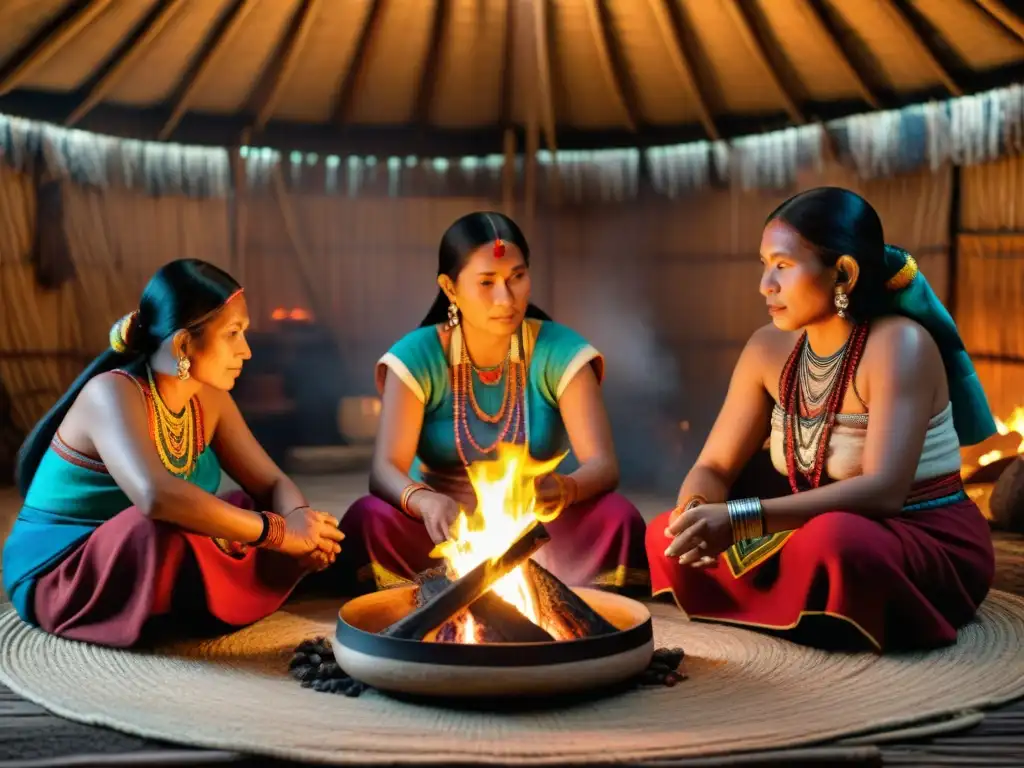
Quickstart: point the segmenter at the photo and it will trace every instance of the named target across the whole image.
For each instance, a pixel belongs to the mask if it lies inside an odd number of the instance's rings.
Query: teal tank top
[[[3,588],[23,620],[34,625],[32,594],[35,580],[56,565],[102,524],[133,505],[100,461],[77,452],[55,435],[41,461],[24,500],[24,504],[4,545],[2,556]],[[204,444],[190,475],[181,478],[212,494],[216,493],[221,483],[221,466],[212,448]],[[148,398],[146,388],[139,386]]]
[[[604,374],[604,357],[582,336],[571,328],[555,322],[529,319],[524,322],[518,334],[525,366],[522,418],[517,435],[509,434],[509,442],[525,442],[532,457],[538,460],[549,460],[568,449],[568,440],[559,405],[561,396],[577,373],[586,366],[591,365],[600,383]],[[419,480],[425,467],[434,470],[462,470],[464,466],[456,441],[455,404],[451,378],[457,355],[451,346],[446,350],[435,326],[417,328],[395,343],[377,363],[375,377],[378,391],[382,393],[386,374],[390,372],[401,380],[425,407],[415,464],[409,474]],[[474,375],[470,380],[477,403],[483,411],[492,414],[500,410],[509,369],[507,366],[494,385],[484,385]],[[503,423],[486,423],[477,418],[471,409],[466,411],[473,435],[480,445],[489,445],[499,436]],[[469,450],[468,437],[463,437],[463,453],[470,453],[470,459],[479,458],[478,452]]]

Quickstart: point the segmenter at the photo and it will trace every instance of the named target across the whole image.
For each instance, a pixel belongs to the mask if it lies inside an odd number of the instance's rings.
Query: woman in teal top
[[[438,296],[420,327],[399,340],[378,362],[375,378],[384,403],[370,481],[371,494],[357,501],[342,519],[347,538],[346,557],[365,581],[380,587],[402,583],[439,563],[429,556],[435,544],[448,539],[461,506],[471,512],[476,500],[465,467],[497,456],[501,444],[524,445],[532,460],[555,460],[571,447],[580,467],[570,474],[549,473],[538,480],[537,493],[546,517],[558,514],[546,525],[552,540],[535,557],[567,584],[644,588],[648,583],[642,518],[634,506],[616,492],[618,466],[600,390],[604,372],[604,359],[580,334],[552,320],[530,303],[529,247],[521,230],[510,218],[495,212],[474,212],[459,219],[444,233],[439,250]]]
[[[310,508],[299,491],[257,444],[229,394],[250,352],[244,334],[250,321],[242,288],[223,270],[194,258],[165,264],[148,283],[138,308],[112,326],[109,348],[91,363],[27,438],[18,458],[18,487],[25,501],[3,550],[3,585],[22,620],[64,637],[118,647],[134,645],[152,618],[169,615],[179,624],[210,620],[234,626],[252,623],[277,609],[307,570],[325,568],[340,550],[342,536],[333,517]],[[222,466],[247,492],[217,496]],[[253,511],[253,499],[266,511]]]

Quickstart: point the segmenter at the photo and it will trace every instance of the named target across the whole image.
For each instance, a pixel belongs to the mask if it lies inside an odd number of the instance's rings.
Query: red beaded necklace
[[[824,470],[833,426],[844,394],[852,381],[864,349],[867,337],[868,327],[865,322],[854,327],[843,355],[837,380],[826,401],[823,414],[824,424],[816,449],[815,460],[809,474],[798,470],[796,459],[796,439],[797,421],[800,417],[799,379],[797,368],[803,347],[807,342],[807,333],[803,333],[782,370],[779,386],[779,398],[784,414],[785,430],[784,434],[787,469],[790,485],[794,493],[800,492],[798,477],[803,476],[813,489],[819,487]]]
[[[450,372],[453,395],[453,409],[454,435],[457,452],[464,465],[469,465],[472,461],[466,456],[463,440],[469,443],[476,451],[485,456],[491,453],[510,436],[513,442],[517,440],[524,425],[525,365],[519,353],[521,346],[518,334],[512,337],[508,362],[509,370],[500,409],[494,414],[487,414],[477,402],[472,381],[474,369],[460,331],[456,331],[460,338],[456,341],[453,334],[452,342],[460,345],[457,362],[453,361]],[[504,419],[504,423],[495,440],[488,446],[480,446],[471,430],[468,415],[467,400],[477,418],[486,423],[496,425]]]

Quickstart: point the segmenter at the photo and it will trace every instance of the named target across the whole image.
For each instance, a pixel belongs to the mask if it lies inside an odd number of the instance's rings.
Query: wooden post
[[[506,127],[503,136],[503,148],[504,160],[502,176],[502,206],[504,213],[514,219],[516,180],[516,136],[513,127]]]

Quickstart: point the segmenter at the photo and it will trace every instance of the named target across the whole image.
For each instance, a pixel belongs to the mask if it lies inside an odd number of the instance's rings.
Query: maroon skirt
[[[639,512],[627,499],[615,492],[573,505],[565,510],[553,521],[544,523],[551,540],[533,557],[567,585],[646,590],[650,582],[644,547],[645,522]],[[422,523],[411,519],[380,498],[368,495],[356,501],[343,516],[340,527],[346,534],[344,551],[334,568],[346,575],[355,573],[357,590],[377,589],[406,584],[418,573],[440,565],[441,561],[428,557],[434,545]]]
[[[188,627],[237,627],[250,624],[271,614],[283,604],[305,572],[296,559],[266,550],[249,549],[234,553],[207,536],[185,531],[175,525],[152,520],[132,506],[104,523],[53,568],[36,579],[33,597],[34,617],[41,628],[58,636],[113,647],[134,646],[154,619],[165,619],[178,630]],[[253,509],[252,501],[242,492],[232,492],[221,497],[240,508]]]
[[[988,523],[972,500],[961,500],[938,508],[905,512],[902,516],[876,520],[846,512],[830,512],[811,519],[758,561],[739,571],[725,554],[705,570],[682,565],[663,554],[671,539],[665,535],[671,513],[664,513],[651,523],[646,534],[653,594],[670,593],[690,618],[731,623],[764,630],[799,642],[822,647],[870,647],[877,651],[932,648],[955,643],[958,629],[971,621],[991,586],[994,574],[994,555]]]

